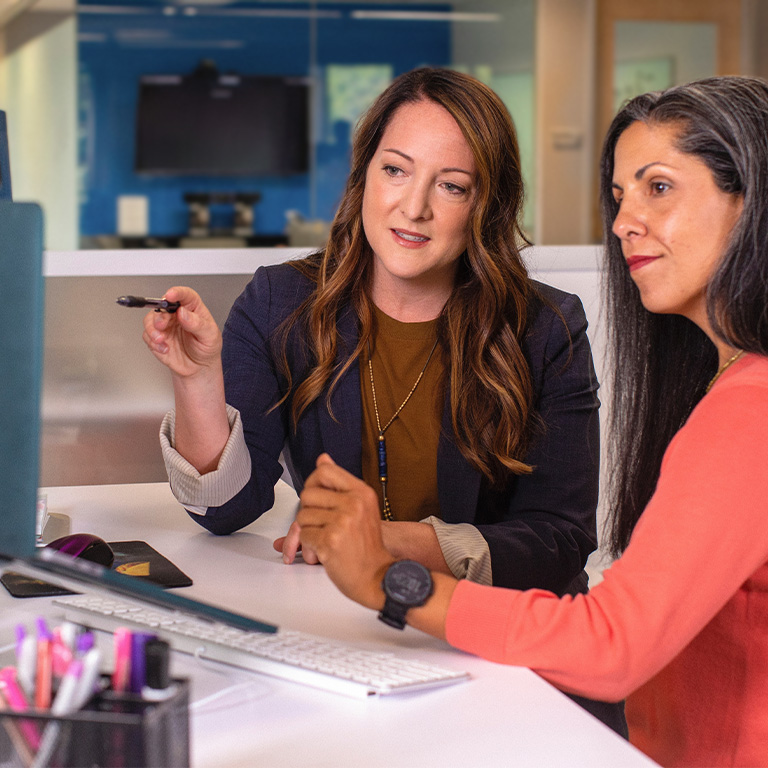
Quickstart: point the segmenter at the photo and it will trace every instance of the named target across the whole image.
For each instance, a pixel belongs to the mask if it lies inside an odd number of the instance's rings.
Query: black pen
[[[122,306],[142,308],[145,307],[154,307],[156,311],[164,311],[170,313],[175,313],[180,306],[180,302],[173,302],[165,299],[147,298],[138,296],[126,295],[118,298],[116,302]]]

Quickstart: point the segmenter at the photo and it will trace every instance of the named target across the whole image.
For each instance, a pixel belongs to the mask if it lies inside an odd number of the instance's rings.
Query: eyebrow
[[[646,171],[650,168],[655,165],[659,165],[663,164],[662,161],[653,161],[648,163],[637,170],[634,175],[635,180],[640,181],[643,177]],[[619,189],[624,189],[615,182],[612,182],[612,188]]]
[[[414,162],[413,158],[401,151],[393,148],[382,148],[381,152],[389,152],[397,154],[410,162]],[[457,172],[472,176],[474,175],[468,170],[456,167],[446,167],[441,169],[441,173],[453,172]]]
[[[637,181],[641,180],[646,171],[651,167],[658,164],[662,164],[661,161],[653,161],[638,169],[635,173],[634,176]]]

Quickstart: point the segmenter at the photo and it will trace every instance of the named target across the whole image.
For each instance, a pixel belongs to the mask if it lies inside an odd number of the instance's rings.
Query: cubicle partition
[[[219,323],[223,323],[231,305],[259,265],[277,263],[304,255],[308,250],[281,248],[262,249],[47,252],[45,260],[46,309],[44,374],[42,402],[41,486],[152,482],[166,480],[159,447],[158,428],[163,415],[172,405],[172,393],[168,371],[150,355],[141,339],[143,310],[127,309],[114,303],[119,295],[161,296],[171,285],[188,284],[201,294]],[[525,252],[532,273],[541,280],[579,295],[585,305],[598,375],[601,379],[603,344],[599,314],[598,267],[599,247],[538,247]]]
[[[41,486],[152,482],[166,480],[157,437],[160,421],[173,402],[169,373],[148,351],[142,340],[143,309],[128,309],[115,303],[119,295],[161,296],[172,285],[190,285],[202,295],[217,321],[223,324],[230,307],[259,265],[279,262],[307,252],[280,248],[209,251],[172,250],[48,252],[45,256],[45,348],[42,403]]]

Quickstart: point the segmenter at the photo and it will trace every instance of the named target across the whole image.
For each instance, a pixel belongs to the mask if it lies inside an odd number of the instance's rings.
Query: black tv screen
[[[306,172],[308,168],[309,142],[309,97],[307,80],[300,78],[222,75],[204,76],[194,74],[189,76],[146,76],[141,78],[137,114],[136,155],[135,167],[138,173],[172,175],[243,175],[247,176],[286,175]]]

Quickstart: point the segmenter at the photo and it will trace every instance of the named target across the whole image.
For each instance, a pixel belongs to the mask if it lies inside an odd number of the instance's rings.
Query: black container
[[[41,744],[49,743],[52,747],[49,758],[40,755],[43,765],[64,768],[186,768],[190,765],[189,748],[189,685],[187,680],[174,680],[174,690],[164,701],[148,701],[135,694],[118,694],[107,688],[93,697],[86,707],[65,717],[57,718],[45,712],[16,713],[5,711],[0,712],[0,766],[27,766],[33,763]]]

